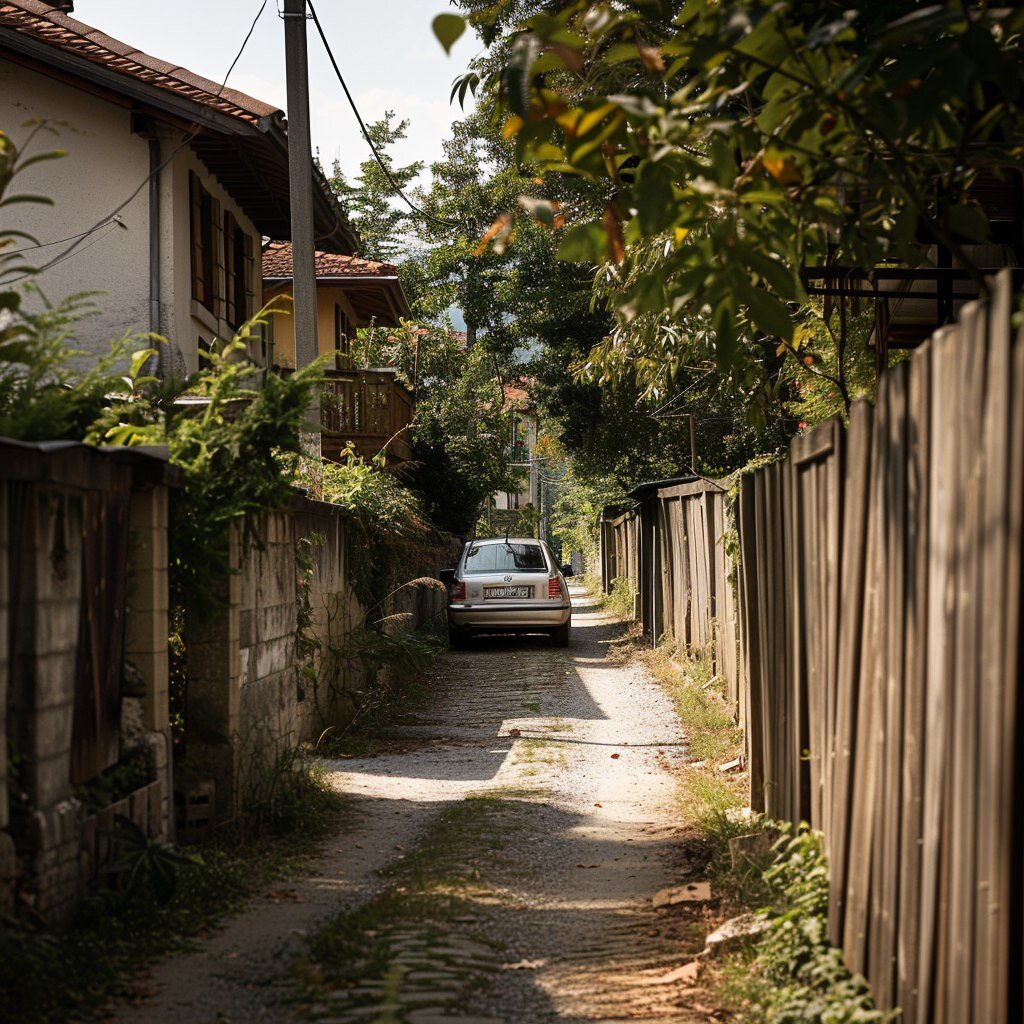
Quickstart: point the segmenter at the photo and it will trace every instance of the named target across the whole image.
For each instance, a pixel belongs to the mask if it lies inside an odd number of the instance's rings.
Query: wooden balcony
[[[410,429],[415,409],[413,395],[398,379],[394,370],[385,368],[356,370],[326,370],[321,402],[322,453],[325,459],[337,462],[343,449],[351,442],[359,454],[368,459],[374,457],[386,446],[387,468],[396,468],[411,459]]]

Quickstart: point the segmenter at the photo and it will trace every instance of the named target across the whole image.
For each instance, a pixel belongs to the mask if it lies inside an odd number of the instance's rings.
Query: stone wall
[[[128,449],[104,451],[72,444],[22,445],[0,439],[0,913],[26,906],[55,919],[71,908],[103,866],[116,816],[128,818],[154,838],[174,838],[177,819],[183,840],[235,820],[264,799],[281,757],[351,723],[367,673],[345,646],[354,631],[376,623],[391,632],[416,628],[443,611],[444,595],[435,577],[457,556],[457,543],[412,544],[392,560],[391,580],[380,580],[379,592],[396,591],[378,606],[364,609],[351,582],[352,560],[365,557],[361,538],[343,509],[297,497],[290,509],[257,517],[230,532],[230,571],[222,583],[216,612],[184,609],[187,673],[185,727],[172,744],[169,657],[169,505],[174,474],[160,458]],[[108,638],[118,636],[123,622],[123,645],[112,648]]]

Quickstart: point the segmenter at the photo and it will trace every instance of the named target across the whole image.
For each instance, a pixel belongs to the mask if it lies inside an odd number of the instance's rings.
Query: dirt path
[[[705,929],[692,917],[653,908],[655,891],[685,879],[687,864],[673,769],[685,756],[685,742],[668,699],[640,666],[615,664],[607,658],[609,644],[622,631],[576,592],[573,643],[569,650],[556,650],[545,640],[481,640],[473,650],[447,653],[430,672],[430,704],[399,723],[407,742],[398,753],[331,764],[335,786],[355,798],[356,818],[330,846],[318,875],[293,882],[294,899],[257,901],[195,954],[168,962],[156,971],[157,995],[138,1008],[125,1008],[116,1020],[160,1024],[294,1020],[298,1016],[341,1022],[437,1024],[447,1021],[541,1024],[545,1022],[644,1021],[678,1024],[714,1019],[688,983],[664,978],[701,946]],[[480,881],[472,913],[439,926],[411,920],[389,937],[390,970],[297,1008],[291,964],[312,928],[332,915],[380,897],[386,865],[401,861],[446,809],[484,807],[488,798],[485,830],[470,838],[452,833],[450,852]],[[374,928],[366,941],[381,942]]]

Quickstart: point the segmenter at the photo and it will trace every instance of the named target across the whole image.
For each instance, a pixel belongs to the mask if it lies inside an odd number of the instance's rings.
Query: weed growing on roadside
[[[121,894],[111,889],[99,889],[77,909],[74,919],[65,928],[52,928],[39,921],[0,922],[0,991],[4,992],[3,1011],[5,1020],[55,1024],[92,1013],[110,997],[132,995],[129,973],[158,957],[189,948],[191,935],[210,926],[240,902],[254,865],[209,851],[201,860],[182,866],[178,874],[175,899],[163,905],[147,882],[138,884],[129,903],[124,902]]]
[[[635,610],[635,595],[631,584],[628,579],[621,577],[613,580],[610,592],[605,595],[598,595],[601,608],[622,619],[627,620],[634,618]]]
[[[738,759],[742,751],[742,735],[736,724],[734,709],[726,700],[722,688],[713,676],[708,660],[684,656],[671,644],[662,644],[654,651],[645,653],[644,660],[671,699],[687,737],[688,750],[692,759],[683,772],[681,798],[699,825],[707,824],[711,830],[730,808],[739,808],[743,802],[742,785],[732,776],[724,776],[717,771],[718,765]]]
[[[110,998],[134,995],[131,974],[156,959],[192,948],[196,936],[239,908],[247,896],[276,879],[303,869],[317,840],[328,831],[335,813],[343,807],[343,798],[329,789],[323,766],[299,763],[291,753],[276,766],[293,774],[260,795],[271,800],[260,812],[261,834],[255,838],[251,829],[219,837],[219,844],[190,847],[184,852],[152,840],[132,826],[115,849],[115,857],[90,896],[79,905],[71,921],[58,928],[37,920],[0,919],[0,989],[4,994],[0,1016],[4,1020],[57,1024],[92,1014]]]
[[[898,1019],[898,1011],[886,1013],[875,1008],[865,978],[851,974],[842,961],[841,951],[828,945],[828,870],[820,834],[802,828],[798,835],[785,837],[776,844],[774,864],[763,875],[772,902],[769,928],[753,950],[742,956],[734,957],[725,970],[721,992],[728,997],[738,1015],[737,1020],[751,1024],[885,1024]]]
[[[239,820],[240,839],[245,840],[265,835],[281,837],[293,834],[310,834],[322,830],[324,816],[340,810],[343,805],[342,797],[330,785],[327,771],[322,762],[310,759],[302,749],[289,746],[269,756],[257,742],[245,754],[246,770],[243,780],[242,806],[244,812]]]

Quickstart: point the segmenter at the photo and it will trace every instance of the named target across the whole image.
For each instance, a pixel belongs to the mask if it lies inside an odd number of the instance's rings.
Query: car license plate
[[[484,599],[529,598],[533,596],[533,588],[529,586],[489,586],[484,588]]]

